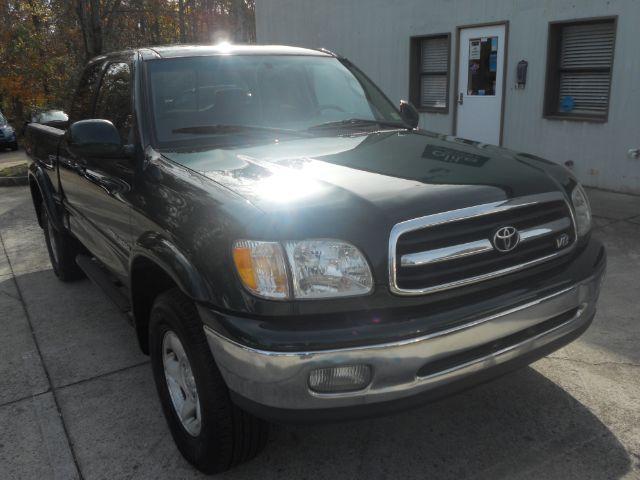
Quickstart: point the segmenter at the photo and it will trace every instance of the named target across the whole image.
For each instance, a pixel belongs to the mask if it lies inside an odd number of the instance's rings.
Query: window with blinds
[[[549,57],[545,113],[550,116],[559,116],[580,119],[607,120],[616,33],[616,19],[605,19],[566,23],[555,23],[550,26]]]
[[[450,41],[449,33],[440,35],[417,37],[412,38],[412,49],[411,96],[411,101],[420,111],[448,112]]]

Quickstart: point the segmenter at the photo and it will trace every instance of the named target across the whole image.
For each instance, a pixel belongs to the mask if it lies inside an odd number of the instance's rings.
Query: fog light
[[[363,389],[368,386],[371,380],[371,368],[367,365],[347,365],[343,366],[317,369],[312,371],[309,376],[309,388],[314,391],[320,393],[334,393],[354,391]]]

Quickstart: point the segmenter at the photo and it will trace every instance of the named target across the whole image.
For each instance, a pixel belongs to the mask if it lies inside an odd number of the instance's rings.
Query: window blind
[[[561,31],[559,59],[559,111],[566,111],[570,109],[570,113],[605,116],[608,110],[611,73],[615,40],[615,24],[611,21],[606,22],[577,24],[564,26]]]
[[[449,53],[449,41],[448,37],[432,37],[423,39],[421,43],[420,68],[421,77],[420,82],[420,106],[431,108],[447,108],[447,102],[448,71]]]

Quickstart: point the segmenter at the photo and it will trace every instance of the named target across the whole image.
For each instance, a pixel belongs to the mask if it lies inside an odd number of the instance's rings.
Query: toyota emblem
[[[511,226],[506,226],[498,229],[495,233],[493,237],[493,244],[496,249],[501,252],[507,252],[511,251],[516,248],[520,241],[520,236],[518,231],[515,227]]]

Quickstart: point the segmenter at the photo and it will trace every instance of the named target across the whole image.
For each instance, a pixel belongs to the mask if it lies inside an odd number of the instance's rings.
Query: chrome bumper
[[[535,351],[585,326],[593,317],[604,271],[604,265],[598,273],[580,283],[531,302],[450,329],[425,336],[391,343],[342,349],[305,352],[278,352],[259,350],[236,343],[205,326],[206,337],[218,366],[229,388],[238,395],[261,405],[283,409],[322,409],[363,405],[400,399],[434,389]],[[365,389],[347,393],[325,394],[315,393],[308,388],[308,375],[313,369],[352,364],[368,364],[373,370],[372,382]],[[570,317],[549,329],[535,334],[490,354],[462,362],[424,376],[419,376],[419,370],[432,362],[485,345],[531,328],[567,312],[574,312]]]

